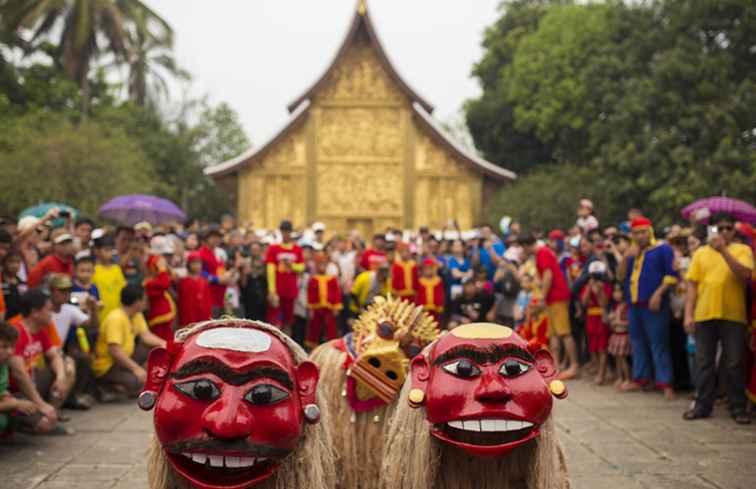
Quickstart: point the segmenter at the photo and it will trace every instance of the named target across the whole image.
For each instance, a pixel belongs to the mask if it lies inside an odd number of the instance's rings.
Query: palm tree
[[[190,80],[190,74],[178,66],[173,53],[173,33],[162,24],[156,22],[147,15],[144,10],[135,15],[135,22],[129,34],[131,53],[129,61],[128,89],[130,99],[139,106],[145,106],[148,101],[148,96],[151,92],[156,95],[167,94],[168,85],[164,74],[180,80]]]
[[[141,17],[160,26],[166,32],[172,35],[172,31],[167,22],[140,0],[0,0],[0,17],[3,30],[15,32],[25,28],[33,31],[32,43],[40,39],[53,36],[59,32],[58,58],[69,77],[75,81],[81,89],[86,111],[89,99],[89,89],[88,78],[91,66],[98,57],[108,54],[113,55],[117,63],[127,62],[130,57],[130,43],[129,28],[136,25],[136,19]]]

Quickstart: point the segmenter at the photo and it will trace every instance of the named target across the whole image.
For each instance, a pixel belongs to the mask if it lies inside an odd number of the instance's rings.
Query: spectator
[[[203,264],[201,255],[195,251],[188,254],[187,261],[187,276],[180,279],[178,285],[178,304],[179,326],[183,327],[194,323],[211,319],[212,315],[212,302],[208,280],[202,274],[202,270]]]
[[[499,262],[505,251],[504,243],[494,234],[491,226],[487,224],[480,227],[480,247],[478,251],[478,256],[479,264],[486,272],[488,280],[492,280],[498,266]]]
[[[421,275],[418,280],[418,290],[415,302],[436,319],[437,322],[441,323],[441,315],[444,309],[445,301],[444,284],[438,274],[438,265],[436,261],[430,258],[426,258],[422,263],[421,271]]]
[[[20,298],[27,289],[26,283],[18,276],[21,269],[22,261],[21,257],[18,253],[10,252],[3,257],[1,262],[2,266],[0,280],[0,285],[2,288],[2,302],[4,305],[4,315],[0,317],[11,318],[19,314],[21,309]]]
[[[397,246],[399,257],[393,261],[391,268],[391,284],[392,294],[414,303],[419,286],[418,280],[419,276],[417,264],[412,257],[411,251],[407,243],[400,242]]]
[[[385,252],[385,248],[386,244],[385,235],[381,234],[374,234],[372,240],[372,246],[364,251],[360,259],[359,266],[363,271],[370,270],[375,270],[386,262],[387,258]]]
[[[240,278],[240,291],[241,299],[245,312],[245,316],[250,319],[264,320],[267,315],[267,303],[268,299],[267,280],[264,259],[258,255],[253,255],[245,260]]]
[[[93,282],[95,270],[95,257],[87,250],[77,254],[74,264],[74,274],[72,290],[72,299],[78,304],[84,304],[89,301],[93,301],[96,306],[94,313],[99,316],[99,309],[101,305],[99,290]]]
[[[34,268],[29,272],[28,283],[30,287],[39,287],[43,282],[49,273],[54,273],[65,274],[69,276],[73,276],[73,258],[75,254],[75,249],[72,236],[67,233],[61,233],[53,238],[53,250],[51,254],[40,260]]]
[[[268,305],[267,316],[270,323],[288,329],[292,328],[294,317],[294,305],[299,293],[298,276],[303,273],[305,268],[303,251],[298,245],[294,243],[292,238],[293,226],[289,220],[283,220],[279,227],[283,241],[278,244],[274,244],[269,247],[265,258],[268,282]]]
[[[567,369],[559,374],[559,379],[570,379],[578,375],[578,362],[576,345],[572,335],[569,313],[570,292],[567,286],[566,279],[561,270],[555,252],[548,246],[538,247],[534,236],[521,237],[520,242],[527,257],[534,256],[537,274],[540,280],[541,288],[549,316],[551,353],[559,360],[562,343],[566,352]]]
[[[586,330],[590,354],[592,363],[598,366],[595,384],[601,385],[605,382],[607,363],[607,349],[610,333],[609,326],[605,319],[609,302],[612,295],[611,285],[606,282],[606,268],[602,262],[596,260],[589,268],[589,281],[582,290],[580,299],[586,313]]]
[[[162,256],[152,255],[147,261],[146,269],[147,271],[144,283],[144,287],[148,303],[146,315],[148,325],[151,331],[166,342],[171,342],[173,335],[173,326],[177,314],[176,305],[169,291],[172,285],[172,279],[166,259]]]
[[[463,282],[463,293],[452,302],[450,310],[451,315],[449,324],[449,328],[452,329],[460,325],[465,324],[484,321],[488,313],[493,306],[493,295],[479,290],[474,279],[469,279]]]
[[[217,257],[216,250],[220,245],[222,240],[222,236],[218,227],[210,227],[205,232],[203,238],[203,245],[198,249],[203,263],[203,275],[208,281],[210,286],[212,305],[212,317],[217,318],[224,313],[226,287],[229,277],[226,275],[224,262]]]
[[[447,266],[449,270],[451,282],[450,293],[450,298],[454,299],[462,293],[462,281],[473,277],[473,272],[469,258],[465,254],[465,243],[460,239],[456,239],[452,242],[451,249],[451,255],[447,261]]]
[[[669,340],[670,305],[667,291],[677,283],[677,273],[674,269],[674,251],[668,244],[656,242],[651,221],[640,216],[632,221],[631,228],[634,243],[626,252],[617,274],[623,281],[629,303],[629,315],[630,337],[633,354],[633,381],[623,387],[624,391],[638,390],[655,380],[657,387],[663,390],[666,398],[670,400],[674,398],[672,383],[672,364]]]
[[[95,223],[91,219],[84,217],[80,217],[75,222],[73,235],[75,247],[78,250],[88,249],[90,244],[92,232],[95,227]]]
[[[309,323],[305,341],[305,346],[312,349],[321,343],[321,336],[325,329],[325,340],[328,341],[337,338],[337,331],[336,316],[342,308],[342,296],[337,277],[326,274],[328,259],[324,253],[318,252],[315,257],[315,273],[310,278],[307,284],[307,303]]]
[[[717,347],[721,344],[723,354],[721,367],[724,371],[731,415],[737,424],[750,424],[750,418],[746,412],[746,403],[744,375],[744,347],[747,329],[746,302],[746,286],[750,281],[754,266],[752,251],[747,245],[732,242],[735,236],[735,221],[729,214],[715,214],[710,221],[713,225],[709,230],[708,245],[700,248],[693,257],[686,277],[688,282],[685,311],[685,329],[695,335],[697,374],[697,397],[694,407],[684,413],[684,419],[691,420],[710,416],[716,396],[716,365]]]
[[[127,282],[120,265],[113,262],[114,252],[114,240],[108,235],[104,235],[94,240],[94,246],[96,257],[96,263],[92,280],[93,285],[97,287],[101,302],[101,307],[99,311],[99,323],[101,324],[110,312],[119,307],[121,290],[126,286]]]
[[[583,233],[588,233],[599,228],[599,222],[594,213],[594,207],[592,201],[588,199],[581,199],[577,211],[578,219],[577,217],[576,226],[581,229]]]
[[[52,320],[63,345],[63,351],[67,354],[64,358],[73,360],[75,364],[76,376],[74,385],[65,405],[70,408],[87,410],[92,407],[94,400],[87,392],[93,379],[90,362],[89,351],[89,334],[87,330],[97,330],[97,303],[91,295],[85,302],[75,305],[71,304],[71,294],[73,283],[70,277],[60,274],[52,274],[49,281],[50,295],[53,308]],[[83,334],[84,340],[80,339]],[[83,328],[81,332],[77,330]]]
[[[515,266],[503,259],[494,277],[494,283],[493,288],[495,296],[492,321],[515,328],[515,306],[520,290],[520,283],[517,277],[517,270]]]
[[[350,308],[353,314],[357,315],[373,302],[376,296],[386,297],[390,291],[390,275],[388,263],[384,261],[382,265],[378,266],[375,270],[367,270],[358,275],[354,282],[351,292]]]
[[[631,381],[628,358],[631,352],[628,334],[628,323],[627,302],[624,297],[622,285],[616,284],[613,290],[612,301],[613,305],[609,317],[609,321],[611,329],[611,335],[609,339],[608,352],[615,360],[617,368],[617,379],[614,386],[619,389],[623,386]]]
[[[108,388],[124,392],[131,397],[136,397],[146,381],[146,372],[143,366],[147,359],[148,347],[166,347],[166,342],[150,332],[143,314],[146,307],[146,299],[144,291],[140,286],[128,285],[121,290],[120,297],[121,306],[111,311],[101,324],[95,350],[95,357],[92,365],[94,374],[99,385],[105,394],[109,394]],[[137,337],[141,340],[137,347],[136,343]]]
[[[66,433],[57,424],[59,417],[57,409],[61,407],[72,388],[75,380],[75,368],[73,360],[64,361],[56,334],[54,339],[50,337],[53,307],[50,298],[39,289],[31,289],[22,296],[22,315],[12,319],[11,323],[18,331],[18,339],[16,343],[15,354],[10,363],[14,389],[37,406],[38,414],[29,416],[23,416],[19,419],[20,429],[36,432],[47,432]]]
[[[25,417],[30,417],[38,414],[39,410],[37,406],[31,401],[14,397],[10,392],[9,375],[9,366],[15,350],[15,346],[18,338],[18,330],[10,324],[0,320],[0,437],[5,436],[9,432],[12,427],[12,422],[15,414]]]

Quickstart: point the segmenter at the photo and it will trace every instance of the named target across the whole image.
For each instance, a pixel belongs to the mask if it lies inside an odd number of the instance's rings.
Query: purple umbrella
[[[183,221],[186,217],[183,211],[170,201],[151,195],[122,195],[109,201],[99,209],[99,216],[130,226],[140,222],[148,222],[152,224],[159,224],[172,221]]]
[[[711,216],[721,212],[731,214],[736,220],[752,224],[756,224],[756,208],[747,202],[732,198],[724,197],[711,197],[699,200],[689,205],[682,210],[683,217],[697,222],[706,224]]]

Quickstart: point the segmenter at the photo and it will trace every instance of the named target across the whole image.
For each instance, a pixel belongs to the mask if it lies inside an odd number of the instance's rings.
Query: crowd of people
[[[523,231],[516,221],[505,221],[499,231],[488,225],[464,232],[452,224],[442,231],[389,229],[369,237],[331,234],[321,222],[298,229],[284,219],[277,230],[257,230],[226,215],[218,226],[196,222],[159,225],[112,226],[50,210],[44,217],[0,220],[0,432],[67,433],[65,409],[90,409],[94,404],[137,396],[146,379],[145,362],[150,348],[171,343],[175,329],[225,315],[260,319],[279,327],[307,349],[347,333],[354,319],[378,296],[394,295],[422,306],[446,329],[473,322],[493,322],[514,327],[535,349],[548,348],[560,364],[561,380],[590,375],[597,385],[613,383],[618,393],[641,390],[660,390],[670,400],[681,390],[692,391],[693,404],[682,416],[688,420],[709,417],[718,397],[726,397],[734,421],[750,423],[749,404],[756,401],[756,381],[751,324],[756,325],[756,303],[751,296],[754,289],[754,229],[726,214],[712,215],[707,226],[677,225],[657,231],[639,208],[629,210],[626,222],[600,227],[590,200],[579,202],[576,222],[565,229]]]

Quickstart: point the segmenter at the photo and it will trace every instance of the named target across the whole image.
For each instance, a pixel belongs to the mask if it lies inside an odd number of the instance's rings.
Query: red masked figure
[[[151,460],[150,475],[153,489],[163,487],[152,474],[166,470],[199,489],[240,489],[260,484],[264,486],[266,480],[280,476],[277,472],[299,470],[305,475],[301,465],[329,463],[316,453],[306,454],[314,460],[304,462],[296,455],[305,444],[304,438],[317,432],[307,430],[306,423],[314,424],[319,420],[320,410],[315,403],[318,374],[316,365],[306,360],[304,352],[286,336],[267,324],[240,320],[219,320],[197,324],[177,332],[175,342],[166,349],[154,349],[149,356],[148,379],[139,401],[140,407],[150,410],[154,405],[154,425],[160,447],[152,457],[167,461],[166,468],[155,468],[161,461]],[[313,481],[311,487],[321,487],[319,481]]]
[[[165,258],[152,255],[147,261],[147,277],[144,282],[144,289],[149,302],[149,308],[146,317],[149,326],[153,333],[168,342],[172,341],[173,331],[173,324],[176,318],[176,305],[169,291],[172,281]]]
[[[556,380],[556,371],[553,359],[547,351],[531,349],[527,342],[507,327],[494,324],[474,323],[456,328],[433,344],[428,354],[416,357],[411,364],[412,391],[409,397],[410,404],[425,406],[427,420],[431,423],[431,434],[441,442],[458,447],[475,456],[502,456],[538,437],[542,426],[550,416],[554,396],[566,397],[565,385]]]

